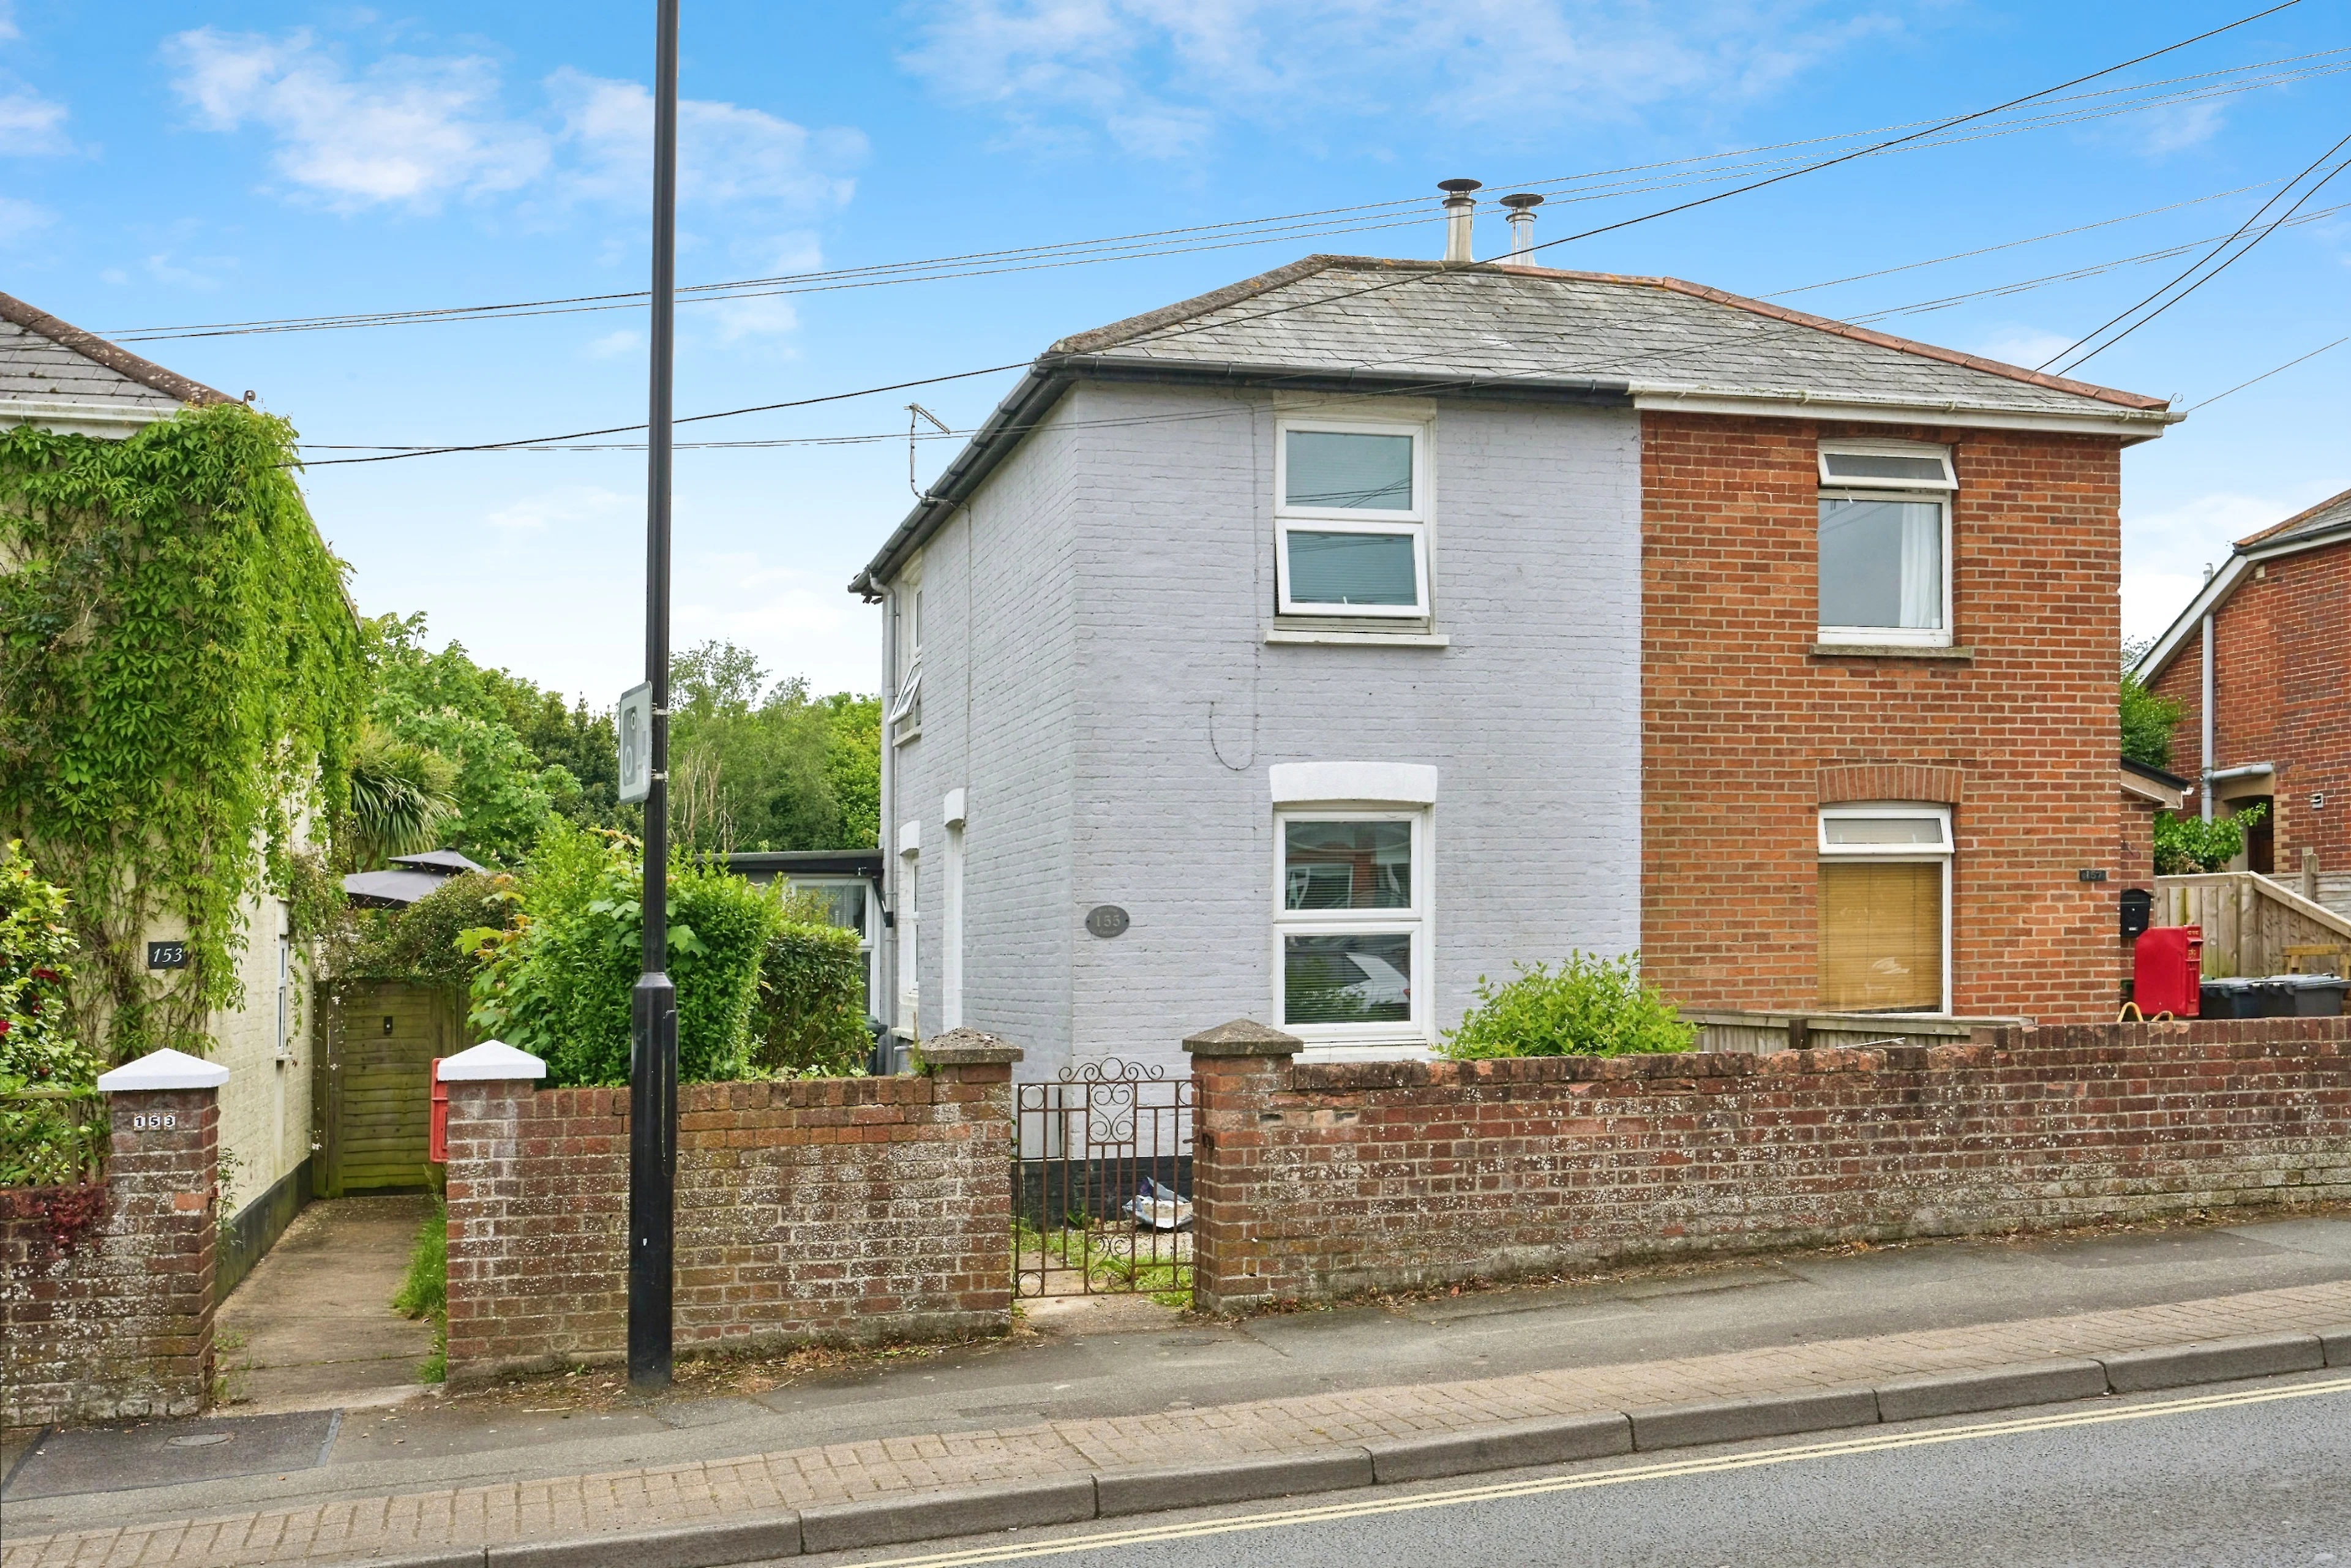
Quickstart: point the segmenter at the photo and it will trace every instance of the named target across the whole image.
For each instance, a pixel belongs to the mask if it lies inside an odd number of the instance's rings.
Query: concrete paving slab
[[[233,1404],[257,1411],[322,1407],[422,1388],[416,1370],[432,1351],[432,1323],[403,1318],[390,1308],[431,1199],[419,1196],[351,1197],[315,1202],[306,1207],[221,1307],[215,1322]]]
[[[2351,1366],[2351,1323],[2341,1327],[2320,1330],[2318,1334],[2326,1365],[2331,1368]]]
[[[0,1501],[22,1504],[29,1500],[129,1490],[307,1469],[325,1463],[340,1418],[336,1411],[318,1411],[286,1415],[148,1422],[50,1430],[39,1438],[8,1476]]]
[[[1372,1457],[1375,1479],[1381,1485],[1631,1453],[1633,1446],[1630,1420],[1620,1412],[1606,1415],[1530,1420],[1468,1431],[1377,1440],[1365,1445]]]
[[[1153,1511],[1374,1485],[1373,1459],[1365,1448],[1350,1447],[1260,1458],[1102,1471],[1094,1477],[1101,1518]]]

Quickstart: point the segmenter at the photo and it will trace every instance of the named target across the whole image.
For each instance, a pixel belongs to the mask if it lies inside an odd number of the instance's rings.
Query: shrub
[[[643,883],[636,844],[617,833],[575,828],[559,817],[549,823],[517,879],[518,916],[511,929],[475,928],[460,933],[452,946],[486,946],[487,958],[474,978],[472,1022],[489,1034],[545,1059],[549,1086],[622,1084],[628,1080],[632,995],[641,969]],[[776,894],[705,862],[680,861],[669,871],[669,974],[677,992],[680,1081],[725,1080],[741,1071],[762,955],[783,913]]]
[[[408,907],[397,911],[359,912],[367,923],[360,937],[336,969],[350,977],[412,980],[425,984],[463,988],[468,983],[477,964],[472,954],[484,938],[460,942],[466,932],[507,932],[517,919],[517,879],[510,874],[465,873],[451,878]]]
[[[1457,1060],[1537,1056],[1609,1056],[1688,1051],[1695,1044],[1696,1027],[1681,1022],[1661,994],[1639,979],[1636,953],[1611,959],[1575,951],[1553,972],[1548,965],[1520,966],[1518,977],[1499,988],[1481,976],[1476,990],[1477,1004],[1458,1028],[1447,1033],[1439,1053]]]
[[[759,993],[751,1021],[751,1063],[761,1070],[795,1077],[847,1076],[862,1072],[872,1044],[864,1012],[865,967],[856,932],[814,920],[793,919],[781,925],[768,942],[760,968]]]
[[[92,1089],[101,1064],[78,1040],[68,1017],[68,995],[78,943],[70,929],[66,893],[37,874],[19,842],[0,844],[0,1186],[67,1184],[95,1174],[109,1137],[107,1111]]]
[[[2245,849],[2245,833],[2266,816],[2267,807],[2256,805],[2232,816],[2206,822],[2199,817],[2181,817],[2159,810],[2156,813],[2152,830],[2154,865],[2158,876],[2219,872]]]

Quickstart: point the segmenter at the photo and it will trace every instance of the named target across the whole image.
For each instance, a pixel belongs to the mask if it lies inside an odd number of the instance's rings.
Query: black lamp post
[[[646,661],[650,695],[650,789],[644,803],[643,970],[632,998],[630,1231],[627,1356],[631,1385],[640,1393],[660,1393],[671,1382],[678,1036],[675,991],[666,971],[666,782],[668,746],[674,235],[679,0],[657,0],[648,463]]]

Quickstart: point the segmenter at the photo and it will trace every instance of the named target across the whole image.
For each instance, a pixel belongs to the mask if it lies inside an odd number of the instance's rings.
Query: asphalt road
[[[988,1563],[1050,1563],[1063,1568],[1426,1568],[1437,1564],[1480,1568],[1775,1568],[1779,1565],[2123,1565],[2138,1568],[2351,1563],[2351,1379],[2330,1374],[2050,1409],[1657,1454],[1549,1470],[1144,1519],[815,1561],[947,1568]]]

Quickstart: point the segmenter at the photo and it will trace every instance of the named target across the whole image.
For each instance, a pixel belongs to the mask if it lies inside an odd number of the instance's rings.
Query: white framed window
[[[1288,615],[1425,619],[1429,616],[1427,428],[1421,423],[1335,421],[1287,415],[1278,420],[1275,464],[1278,613]]]
[[[1951,640],[1951,495],[1958,487],[1949,448],[1916,443],[1823,443],[1819,450],[1818,553],[1819,640],[1824,643],[1949,646]]]
[[[893,658],[896,685],[887,718],[892,741],[900,745],[919,736],[921,728],[921,630],[923,597],[918,560],[908,565],[892,589],[890,601],[893,620]]]
[[[791,891],[813,893],[824,901],[826,923],[858,933],[860,961],[864,974],[863,1008],[868,1014],[878,1016],[874,988],[875,976],[873,916],[876,905],[873,885],[862,877],[811,877],[787,879]]]
[[[1280,810],[1275,814],[1274,960],[1275,1015],[1282,1029],[1315,1043],[1422,1044],[1430,1038],[1429,855],[1426,811],[1359,807],[1325,810]]]
[[[1950,811],[1946,806],[1899,802],[1869,802],[1821,807],[1818,823],[1818,986],[1820,1005],[1829,1011],[1940,1014],[1949,1011],[1952,837]]]

